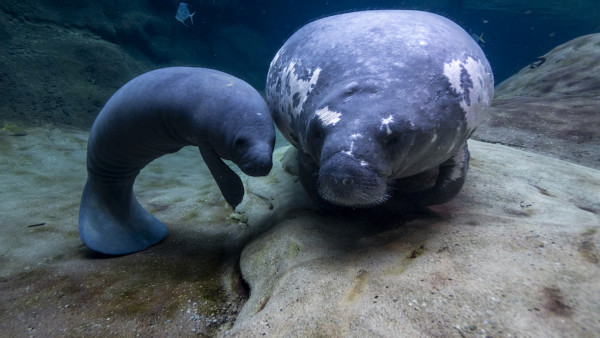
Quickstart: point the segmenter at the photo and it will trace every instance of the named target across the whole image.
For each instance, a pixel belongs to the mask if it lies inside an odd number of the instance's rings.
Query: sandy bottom
[[[86,131],[50,128],[29,129],[24,137],[0,131],[0,332],[7,336],[151,336],[226,335],[255,336],[266,332],[274,336],[305,335],[379,335],[416,336],[426,334],[460,336],[497,335],[536,336],[536,331],[563,336],[575,333],[586,336],[597,329],[599,274],[598,199],[593,197],[600,186],[598,171],[499,145],[470,142],[472,157],[469,178],[461,194],[448,204],[431,208],[431,213],[413,220],[364,214],[333,215],[313,211],[296,177],[288,173],[286,148],[276,149],[272,174],[260,179],[241,175],[247,190],[244,199],[234,212],[226,203],[196,149],[188,147],[152,162],[139,176],[134,189],[141,204],[169,227],[170,234],[162,243],[140,253],[111,258],[95,254],[81,242],[77,228],[79,203],[86,176]]]

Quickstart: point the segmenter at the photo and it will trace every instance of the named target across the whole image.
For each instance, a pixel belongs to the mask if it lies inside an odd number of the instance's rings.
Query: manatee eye
[[[356,82],[352,82],[345,86],[344,96],[350,96],[354,94],[359,91],[360,88],[358,83]]]
[[[355,92],[356,94],[359,90],[359,88],[358,83],[354,82],[348,85],[347,85],[342,95],[343,99],[343,102],[348,102],[353,99]]]
[[[235,140],[234,144],[237,149],[241,149],[245,148],[248,142],[248,141],[246,138],[240,137]]]

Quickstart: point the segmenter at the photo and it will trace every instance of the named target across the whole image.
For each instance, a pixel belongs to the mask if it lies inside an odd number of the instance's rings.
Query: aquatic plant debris
[[[27,133],[23,127],[17,124],[13,123],[5,122],[3,126],[0,130],[8,132],[10,136],[23,136],[27,135]]]

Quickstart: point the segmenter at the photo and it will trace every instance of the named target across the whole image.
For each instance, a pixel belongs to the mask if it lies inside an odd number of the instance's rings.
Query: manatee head
[[[319,196],[331,203],[346,206],[369,206],[382,203],[394,192],[389,190],[394,180],[422,173],[438,166],[450,158],[460,149],[480,120],[481,111],[488,106],[491,93],[487,82],[471,80],[485,77],[484,67],[476,67],[479,63],[467,58],[466,66],[455,66],[474,70],[457,80],[462,87],[460,94],[454,89],[456,83],[449,81],[447,73],[423,77],[417,74],[413,80],[405,77],[391,77],[384,75],[353,78],[334,84],[329,81],[325,95],[318,99],[311,114],[304,113],[306,120],[302,121],[305,132],[300,138],[303,150],[311,156],[319,168],[317,183]]]
[[[256,96],[241,98],[224,113],[221,125],[220,139],[215,148],[221,157],[233,161],[246,174],[252,176],[266,176],[272,168],[272,154],[274,149],[275,139],[274,124],[266,104],[262,98],[256,92]]]
[[[365,207],[380,204],[387,200],[391,193],[389,185],[408,166],[405,162],[407,155],[413,148],[417,130],[406,111],[396,101],[380,97],[381,88],[367,82],[360,84],[353,82],[334,92],[320,103],[315,112],[307,122],[306,133],[303,137],[304,151],[310,154],[319,167],[317,183],[319,195],[330,203],[343,206]]]
[[[272,136],[269,136],[269,130],[265,128],[251,130],[244,127],[236,136],[233,141],[232,150],[232,161],[237,164],[244,173],[251,176],[264,176],[268,174],[272,167],[272,155],[274,147],[275,134],[272,131]]]

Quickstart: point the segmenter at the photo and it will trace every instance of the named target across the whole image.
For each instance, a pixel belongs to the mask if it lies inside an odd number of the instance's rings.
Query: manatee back
[[[322,107],[330,92],[343,84],[374,79],[387,85],[380,90],[388,97],[397,100],[399,106],[407,107],[407,118],[426,127],[446,121],[457,120],[464,121],[460,135],[465,139],[480,123],[493,96],[493,77],[491,68],[482,50],[467,32],[451,21],[436,14],[417,11],[390,10],[357,12],[327,17],[313,22],[301,28],[289,38],[273,59],[267,78],[266,97],[273,117],[282,134],[295,146],[302,146],[306,125],[316,110]]]

